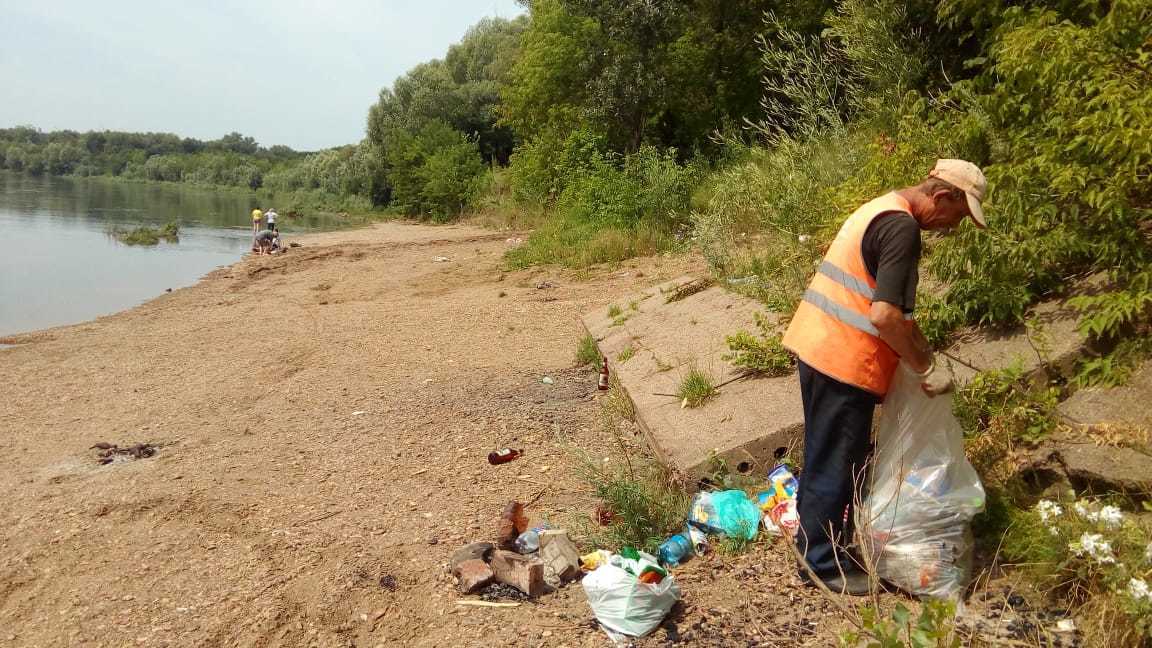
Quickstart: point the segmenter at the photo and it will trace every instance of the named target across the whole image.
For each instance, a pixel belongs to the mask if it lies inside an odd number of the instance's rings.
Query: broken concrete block
[[[1096,293],[1105,288],[1106,275],[1097,274],[1079,282],[1069,290],[1068,296],[1038,303],[1029,310],[1025,318],[1032,326],[1023,325],[1007,330],[1000,330],[983,327],[972,327],[959,333],[952,345],[940,354],[948,360],[959,384],[966,384],[977,372],[1004,369],[1017,363],[1039,386],[1059,376],[1067,377],[1073,374],[1076,364],[1087,352],[1089,340],[1078,328],[1080,312],[1067,303],[1072,296]]]
[[[457,578],[459,591],[466,594],[473,593],[482,589],[493,582],[495,575],[490,566],[481,559],[472,559],[462,561],[453,568],[453,575]]]
[[[537,597],[544,593],[546,586],[544,578],[544,564],[537,558],[533,556],[524,556],[507,550],[495,550],[491,556],[490,565],[497,581],[513,587],[532,597]]]
[[[476,542],[463,546],[455,552],[451,558],[450,563],[450,569],[454,571],[460,563],[470,560],[480,560],[484,561],[488,554],[495,549],[493,543],[483,542]]]
[[[1113,445],[1100,445],[1088,435],[1072,430],[1055,435],[1041,444],[1023,466],[1024,472],[1032,474],[1032,481],[1042,486],[1049,483],[1054,486],[1071,487],[1082,493],[1101,495],[1111,493],[1120,493],[1140,499],[1152,499],[1152,456],[1132,448]]]
[[[767,474],[778,448],[794,446],[803,434],[803,412],[797,375],[736,380],[721,387],[720,394],[699,408],[681,408],[680,399],[673,396],[689,366],[706,367],[718,384],[737,377],[743,371],[722,358],[728,351],[725,338],[742,330],[756,333],[755,314],[764,312],[770,321],[778,321],[778,315],[767,312],[762,304],[714,286],[695,292],[679,289],[695,280],[685,276],[637,294],[616,298],[615,305],[626,305],[623,315],[608,316],[608,305],[582,316],[582,321],[634,405],[637,422],[658,460],[693,481],[711,471],[714,456],[723,460],[734,472]],[[633,350],[626,362],[615,361],[625,349]],[[668,301],[670,297],[686,293],[684,297]]]
[[[1124,385],[1110,389],[1092,388],[1079,390],[1060,405],[1058,410],[1064,417],[1085,425],[1093,426],[1105,423],[1126,425],[1152,430],[1152,401],[1149,397],[1152,392],[1152,362],[1146,362],[1134,371]]]
[[[1057,446],[1065,470],[1073,485],[1082,490],[1099,494],[1114,492],[1145,498],[1152,496],[1152,457],[1132,449],[1123,447],[1098,446],[1086,443],[1062,444]]]
[[[565,530],[543,530],[539,533],[540,539],[540,549],[538,554],[545,567],[545,580],[549,586],[555,588],[576,578],[580,572],[578,550],[569,538]]]

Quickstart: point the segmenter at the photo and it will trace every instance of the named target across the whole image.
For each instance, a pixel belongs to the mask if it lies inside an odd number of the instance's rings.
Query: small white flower
[[[1128,584],[1128,592],[1131,598],[1138,600],[1142,598],[1152,600],[1152,591],[1145,580],[1136,578],[1131,578]]]
[[[1061,515],[1063,511],[1059,504],[1049,500],[1040,500],[1035,507],[1035,508],[1042,522],[1047,522],[1051,519]]]
[[[1093,559],[1102,564],[1111,564],[1115,562],[1110,543],[1104,540],[1101,534],[1084,533],[1080,538],[1079,542],[1070,544],[1069,547],[1077,556],[1083,556],[1086,554]]]
[[[1152,562],[1152,543],[1149,543],[1145,550],[1144,557],[1146,562]]]
[[[1107,529],[1112,530],[1117,529],[1123,524],[1123,514],[1119,508],[1114,506],[1109,505],[1102,508],[1098,514],[1099,520]]]
[[[1081,517],[1090,522],[1097,522],[1099,519],[1099,513],[1095,511],[1090,510],[1086,504],[1078,501],[1073,506],[1074,511]]]
[[[1051,536],[1057,537],[1060,535],[1059,532],[1058,528],[1054,526],[1050,526],[1049,525],[1048,530]]]

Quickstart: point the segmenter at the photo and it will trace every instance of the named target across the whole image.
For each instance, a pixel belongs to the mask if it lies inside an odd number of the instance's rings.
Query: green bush
[[[672,151],[662,152],[646,146],[634,155],[620,157],[583,146],[578,151],[587,157],[567,168],[570,174],[555,201],[552,218],[534,232],[527,242],[507,253],[507,261],[511,267],[525,267],[538,264],[555,263],[576,267],[623,260],[634,256],[649,255],[672,249],[683,234],[692,189],[701,173],[700,165],[692,163],[684,165],[678,164]]]
[[[955,603],[947,601],[928,600],[923,603],[918,617],[913,619],[912,614],[903,603],[898,603],[889,615],[885,615],[875,607],[866,607],[861,613],[861,629],[843,633],[840,638],[842,646],[857,648],[959,648],[962,644],[955,628]]]
[[[1146,36],[1152,8],[1141,0],[1123,0],[1085,12],[1093,4],[1001,9],[993,38],[988,39],[988,70],[975,80],[957,84],[950,94],[955,102],[985,122],[990,147],[985,167],[991,185],[990,232],[967,231],[938,249],[932,266],[950,285],[947,300],[960,310],[961,322],[1018,323],[1029,303],[1080,271],[1110,269],[1121,285],[1152,263],[1152,250],[1140,236],[1140,225],[1151,217],[1147,179],[1152,172],[1152,74],[1147,66],[1152,47]],[[973,2],[951,2],[954,14],[973,9]]]
[[[479,193],[487,179],[487,169],[480,157],[476,143],[444,123],[433,119],[415,131],[396,129],[387,134],[384,148],[392,194],[393,206],[410,215],[446,220],[459,215]]]
[[[175,222],[170,222],[161,228],[156,228],[148,226],[142,226],[126,231],[115,230],[111,232],[118,240],[127,245],[138,245],[149,246],[156,245],[162,240],[172,243],[179,242],[179,225]]]

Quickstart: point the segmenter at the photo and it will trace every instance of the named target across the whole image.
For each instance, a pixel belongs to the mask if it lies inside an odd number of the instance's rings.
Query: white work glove
[[[950,369],[946,366],[941,366],[936,363],[935,358],[933,358],[931,365],[924,373],[917,373],[917,377],[921,382],[921,389],[930,397],[932,397],[950,392],[953,388],[954,384]]]

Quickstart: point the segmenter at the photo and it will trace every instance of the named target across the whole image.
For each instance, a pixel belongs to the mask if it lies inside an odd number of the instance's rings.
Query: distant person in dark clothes
[[[276,233],[271,230],[267,230],[260,231],[254,238],[252,250],[258,255],[270,254],[272,250],[274,241],[277,237]]]

